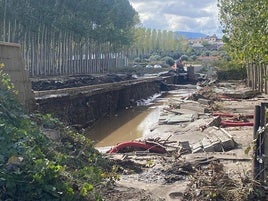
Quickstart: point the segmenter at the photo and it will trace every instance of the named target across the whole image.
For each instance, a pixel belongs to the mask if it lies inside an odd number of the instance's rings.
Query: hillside
[[[183,31],[179,31],[177,32],[179,36],[182,36],[188,38],[186,39],[190,39],[203,38],[209,36],[207,35],[202,33],[188,32]]]

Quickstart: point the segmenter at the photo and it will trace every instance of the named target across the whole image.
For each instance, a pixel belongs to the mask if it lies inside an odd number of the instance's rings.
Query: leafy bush
[[[217,72],[217,76],[219,80],[242,80],[247,78],[247,75],[246,68],[231,68],[233,69],[218,70]]]
[[[141,58],[139,57],[138,57],[134,59],[135,64],[136,63],[140,63],[141,62]]]
[[[0,70],[0,134],[0,200],[18,200],[22,201],[41,200],[101,200],[99,193],[103,181],[109,180],[113,181],[116,176],[112,172],[107,160],[103,159],[97,150],[95,150],[90,140],[66,127],[58,119],[54,119],[49,115],[33,114],[35,115],[27,115],[23,110],[21,106],[16,100],[12,90],[12,85],[8,77]],[[54,131],[58,138],[56,141],[48,137],[48,131]]]
[[[215,64],[213,64],[217,69],[217,75],[219,80],[242,80],[247,78],[247,72],[245,66],[242,64],[238,64],[240,63],[224,60],[219,60],[213,63]]]
[[[186,55],[182,55],[180,58],[181,61],[188,61],[188,56]]]
[[[197,60],[197,56],[196,55],[192,55],[191,57],[190,55],[190,59],[193,61],[196,61]]]
[[[161,59],[161,56],[157,55],[151,55],[149,58],[150,63],[151,62],[158,61]]]
[[[168,66],[173,66],[175,62],[173,58],[168,56],[164,57],[161,59],[161,60],[165,62],[165,64],[170,65]]]

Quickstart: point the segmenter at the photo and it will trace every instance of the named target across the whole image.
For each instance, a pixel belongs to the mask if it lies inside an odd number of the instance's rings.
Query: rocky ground
[[[268,96],[259,94],[246,87],[243,82],[223,82],[221,83],[203,83],[195,93],[186,96],[180,93],[181,89],[172,91],[173,95],[168,98],[159,100],[162,104],[160,119],[158,125],[151,125],[149,130],[142,140],[153,140],[166,148],[168,152],[164,154],[155,153],[151,153],[147,151],[138,151],[125,153],[107,154],[107,157],[113,160],[116,168],[117,166],[120,179],[111,188],[107,188],[103,199],[108,201],[123,200],[128,200],[135,201],[146,200],[150,201],[163,200],[169,201],[178,200],[259,200],[250,193],[253,189],[252,170],[252,160],[253,126],[239,126],[225,127],[220,123],[226,120],[243,119],[243,122],[253,122],[254,107],[259,104],[268,100]],[[234,117],[224,117],[219,115],[223,113],[226,114],[234,114]],[[212,114],[217,112],[218,115],[213,116]]]

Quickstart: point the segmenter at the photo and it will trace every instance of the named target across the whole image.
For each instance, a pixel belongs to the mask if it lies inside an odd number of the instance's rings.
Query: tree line
[[[149,57],[153,54],[158,54],[162,56],[172,56],[178,53],[183,54],[191,51],[185,40],[176,33],[171,31],[150,29],[139,26],[139,18],[138,14],[130,4],[128,0],[79,0],[75,1],[71,0],[0,0],[0,40],[8,42],[21,43],[23,55],[27,67],[32,77],[38,76],[61,75],[79,74],[102,73],[108,72],[111,68],[127,66],[128,58],[133,59],[139,57]]]
[[[120,51],[130,44],[133,39],[133,29],[138,22],[137,13],[130,4],[128,0],[26,0],[0,0],[0,40],[8,42],[13,42],[21,44],[27,68],[31,71],[39,71],[30,73],[35,74],[49,74],[49,71],[54,71],[53,73],[69,74],[65,71],[72,71],[75,73],[82,73],[95,67],[106,65],[97,59],[106,58],[110,59],[124,55]],[[103,70],[99,68],[94,70]],[[70,68],[66,68],[69,64]]]
[[[189,43],[181,36],[179,36],[179,34],[175,32],[164,30],[159,30],[140,27],[138,27],[135,31],[134,38],[134,42],[131,48],[131,54],[132,56],[141,57],[147,57],[153,54],[157,54],[163,56],[171,56],[171,51],[175,54],[179,53],[181,54],[186,53],[191,51],[191,49],[187,44]]]

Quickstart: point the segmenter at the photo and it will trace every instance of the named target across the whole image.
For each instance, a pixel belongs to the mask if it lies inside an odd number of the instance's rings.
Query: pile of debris
[[[185,97],[172,96],[170,100],[163,100],[165,104],[161,109],[158,124],[153,127],[148,135],[156,138],[148,138],[137,142],[147,144],[143,145],[132,143],[144,149],[134,149],[126,146],[122,154],[116,155],[113,151],[109,158],[117,157],[123,163],[129,164],[128,160],[133,161],[132,165],[139,167],[141,172],[137,174],[125,177],[123,179],[134,181],[163,185],[172,185],[176,186],[182,183],[186,185],[188,183],[187,188],[167,192],[170,199],[185,200],[232,200],[236,201],[245,200],[261,200],[263,195],[258,195],[253,193],[262,192],[255,189],[257,185],[252,178],[251,173],[246,174],[242,171],[237,174],[234,161],[245,164],[247,164],[252,160],[249,155],[245,155],[243,150],[237,149],[239,147],[235,139],[240,142],[238,137],[231,132],[239,130],[242,132],[248,128],[242,128],[242,126],[253,126],[253,112],[246,107],[234,110],[231,101],[240,101],[257,96],[259,93],[247,89],[239,91],[233,88],[228,91],[229,84],[221,84],[217,83],[217,87],[210,86],[216,83],[204,83],[203,87],[195,93]],[[231,105],[229,109],[224,107],[221,108],[215,104],[227,103]],[[223,165],[227,161],[232,161],[232,164],[227,167]],[[111,149],[118,153],[115,147]],[[240,128],[228,128],[236,126]],[[168,139],[162,139],[169,135]],[[132,145],[130,143],[122,145]]]
[[[190,183],[184,195],[184,200],[202,200],[206,201],[215,200],[236,201],[247,200],[260,200],[260,195],[253,195],[254,182],[244,175],[239,175],[241,176],[239,181],[231,179],[228,175],[224,169],[223,164],[217,161],[209,163],[209,166],[204,167],[192,174],[190,178]]]
[[[203,138],[202,141],[199,142],[192,145],[192,153],[205,152],[224,152],[235,148],[235,144],[236,145],[231,135],[225,130],[221,128],[215,127],[210,127],[206,129],[206,137]]]

